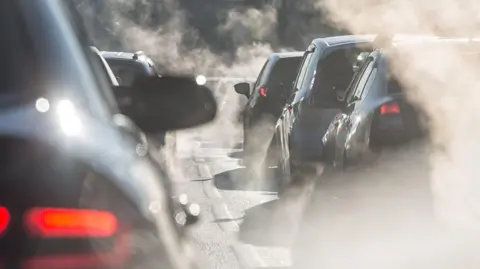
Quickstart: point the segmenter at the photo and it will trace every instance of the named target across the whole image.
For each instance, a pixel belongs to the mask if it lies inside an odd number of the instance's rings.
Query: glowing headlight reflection
[[[38,112],[44,113],[48,111],[50,107],[50,104],[48,100],[44,98],[40,98],[36,100],[35,106]]]
[[[205,85],[207,81],[207,78],[206,77],[202,75],[198,75],[196,78],[196,83],[199,85]]]
[[[82,125],[80,120],[78,117],[75,107],[71,101],[67,100],[62,100],[58,102],[57,109],[57,113],[59,118],[60,126],[62,130],[65,134],[73,136],[77,136],[81,134],[82,129]]]

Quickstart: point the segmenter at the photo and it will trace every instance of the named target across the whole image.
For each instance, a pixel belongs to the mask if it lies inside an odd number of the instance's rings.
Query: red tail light
[[[33,208],[26,213],[25,218],[25,224],[28,231],[34,236],[47,237],[108,237],[113,235],[117,229],[117,219],[111,212],[104,211],[81,209],[40,208]]]
[[[380,113],[381,115],[390,114],[399,114],[400,112],[400,107],[395,103],[388,103],[390,104],[385,104],[380,107]]]
[[[260,88],[259,92],[261,96],[266,97],[267,97],[266,89],[262,87],[263,88]]]
[[[6,229],[7,228],[10,221],[10,215],[8,210],[4,207],[0,207],[0,234],[2,234]]]

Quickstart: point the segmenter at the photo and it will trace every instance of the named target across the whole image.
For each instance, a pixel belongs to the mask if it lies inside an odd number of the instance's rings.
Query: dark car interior
[[[273,114],[278,117],[281,113],[286,101],[291,94],[292,84],[296,77],[298,67],[301,61],[300,56],[295,58],[287,58],[281,59],[276,63],[271,72],[271,75],[267,83],[267,88],[272,89],[268,91],[267,102],[268,110],[272,110]]]
[[[324,61],[320,61],[318,65],[311,91],[311,95],[310,98],[313,98],[313,102],[316,106],[324,108],[337,108],[339,105],[338,94],[345,91],[348,87],[350,82],[355,74],[354,69],[354,65],[358,55],[362,51],[356,50],[338,50],[328,55]]]

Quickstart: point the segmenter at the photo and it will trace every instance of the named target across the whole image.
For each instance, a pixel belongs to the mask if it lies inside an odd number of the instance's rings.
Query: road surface
[[[225,269],[256,268],[290,268],[290,253],[286,248],[270,247],[257,247],[247,244],[241,243],[238,239],[239,226],[242,222],[246,210],[267,202],[277,199],[276,193],[266,188],[259,188],[246,190],[239,188],[235,182],[248,179],[242,177],[242,167],[239,162],[240,149],[229,148],[211,141],[204,141],[191,135],[179,133],[177,137],[177,155],[181,163],[177,172],[180,179],[176,184],[176,192],[188,194],[190,201],[197,203],[201,206],[201,219],[190,231],[202,255],[205,268]]]

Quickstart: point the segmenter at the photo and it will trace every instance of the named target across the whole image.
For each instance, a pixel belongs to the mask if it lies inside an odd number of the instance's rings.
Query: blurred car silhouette
[[[197,85],[193,79],[176,77],[150,78],[139,80],[130,87],[114,86],[114,92],[104,68],[92,52],[80,18],[69,1],[53,0],[0,1],[0,32],[3,38],[0,47],[4,53],[0,75],[0,156],[0,265],[5,268],[170,268],[179,269],[196,267],[195,254],[182,226],[173,219],[185,203],[185,199],[174,202],[171,184],[166,173],[155,159],[149,143],[132,134],[139,130],[151,133],[191,127],[212,120],[216,112],[216,104],[212,94],[207,88]],[[119,105],[115,99],[131,97],[131,103]]]

